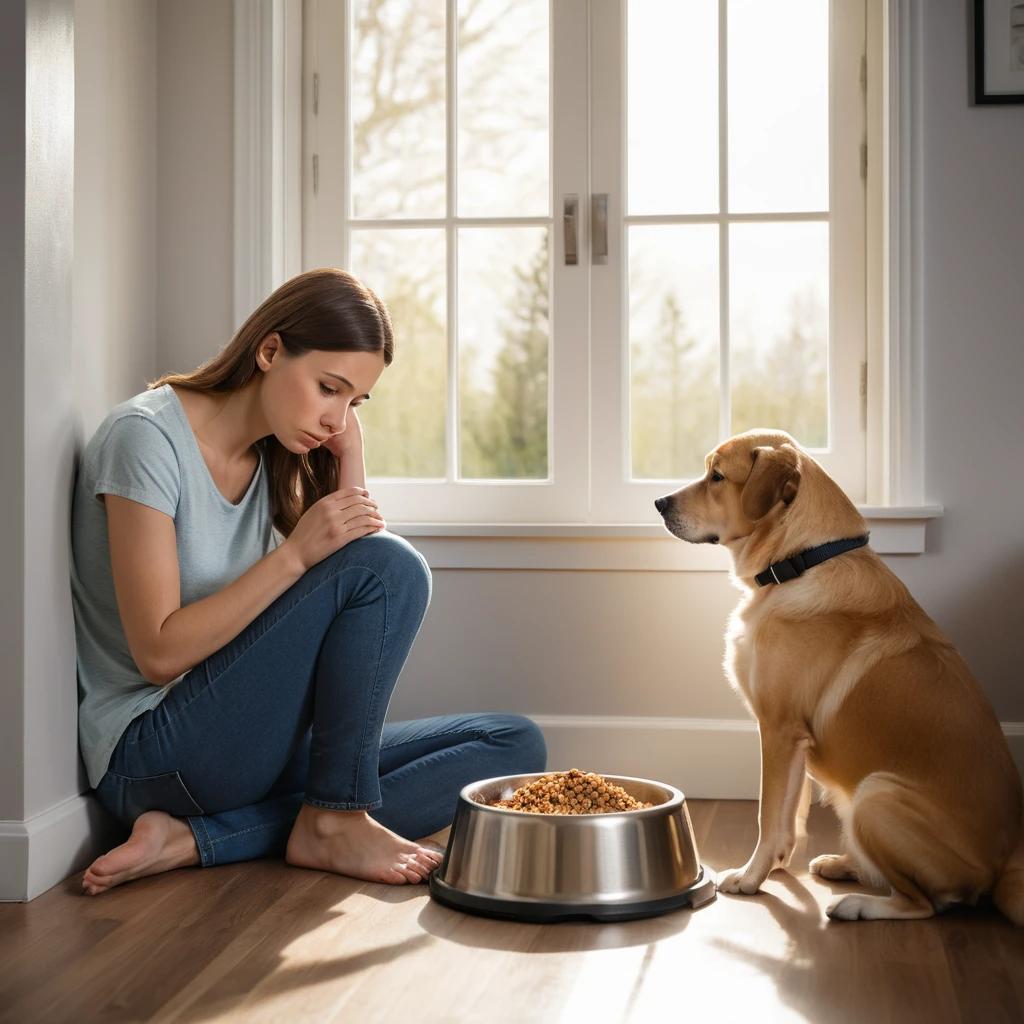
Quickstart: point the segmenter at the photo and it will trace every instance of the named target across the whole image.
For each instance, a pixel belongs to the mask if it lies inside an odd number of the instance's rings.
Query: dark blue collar
[[[808,569],[838,555],[868,544],[869,535],[833,541],[808,549],[779,562],[771,564],[767,569],[756,575],[755,579],[759,586],[784,583],[800,576]]]

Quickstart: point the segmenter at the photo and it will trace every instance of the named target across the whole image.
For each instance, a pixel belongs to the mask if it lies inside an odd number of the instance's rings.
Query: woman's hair
[[[261,342],[269,333],[279,333],[284,350],[293,357],[315,350],[336,351],[383,352],[385,367],[392,363],[394,352],[393,328],[386,306],[372,291],[347,272],[329,267],[304,272],[281,285],[252,313],[220,353],[188,374],[166,374],[148,385],[149,390],[167,384],[198,391],[223,392],[240,389],[259,372],[255,356]],[[274,526],[287,537],[306,510],[315,502],[338,487],[337,459],[325,448],[317,448],[301,455],[290,452],[272,435],[260,441],[270,482],[271,510]]]

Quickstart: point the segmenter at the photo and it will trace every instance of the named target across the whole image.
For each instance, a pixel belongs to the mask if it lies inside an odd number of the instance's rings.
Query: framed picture
[[[974,77],[974,104],[1001,104],[1024,103],[1024,0],[974,0],[974,45],[973,49]]]

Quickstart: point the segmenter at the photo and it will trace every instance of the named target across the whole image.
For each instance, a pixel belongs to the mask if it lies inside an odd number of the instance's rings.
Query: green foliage
[[[516,268],[516,295],[509,322],[502,331],[504,344],[496,359],[489,388],[473,386],[472,364],[462,366],[460,399],[461,475],[468,478],[501,479],[546,479],[548,472],[549,291],[549,255],[547,235],[527,268]]]
[[[447,349],[444,323],[434,314],[434,302],[407,276],[395,276],[384,298],[391,314],[396,338],[395,361],[382,375],[370,401],[361,408],[359,414],[366,438],[367,475],[372,477],[443,478],[445,474],[445,433]]]
[[[685,316],[674,293],[666,292],[663,297],[657,332],[653,338],[634,338],[631,342],[631,400],[630,404],[632,475],[636,479],[676,479],[699,475],[703,470],[703,456],[716,443],[718,431],[718,353],[708,345],[701,346],[687,331]]]
[[[721,441],[718,426],[718,352],[709,345],[702,346],[687,330],[685,315],[674,294],[667,292],[662,295],[658,328],[653,337],[634,338],[631,342],[631,448],[634,479],[684,479],[702,475],[704,455]],[[821,447],[827,443],[827,353],[824,312],[814,293],[809,291],[791,300],[789,329],[762,348],[735,348],[732,354],[732,424],[729,435],[758,426],[786,430],[806,447]]]
[[[738,353],[733,365],[733,433],[757,427],[768,427],[786,430],[805,447],[824,447],[828,444],[827,343],[827,321],[824,308],[813,289],[793,295],[790,304],[790,324],[785,334],[776,337],[769,346],[752,353]]]

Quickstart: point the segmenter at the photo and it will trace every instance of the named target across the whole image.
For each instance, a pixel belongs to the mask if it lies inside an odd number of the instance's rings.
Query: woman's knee
[[[541,729],[528,717],[516,714],[497,714],[490,717],[490,734],[493,739],[507,749],[509,754],[510,772],[532,773],[545,771],[547,763],[547,746]]]
[[[432,582],[430,570],[423,556],[406,540],[385,530],[356,540],[328,556],[327,562],[346,567],[362,566],[380,578],[388,590],[419,597],[425,607],[430,601]]]

